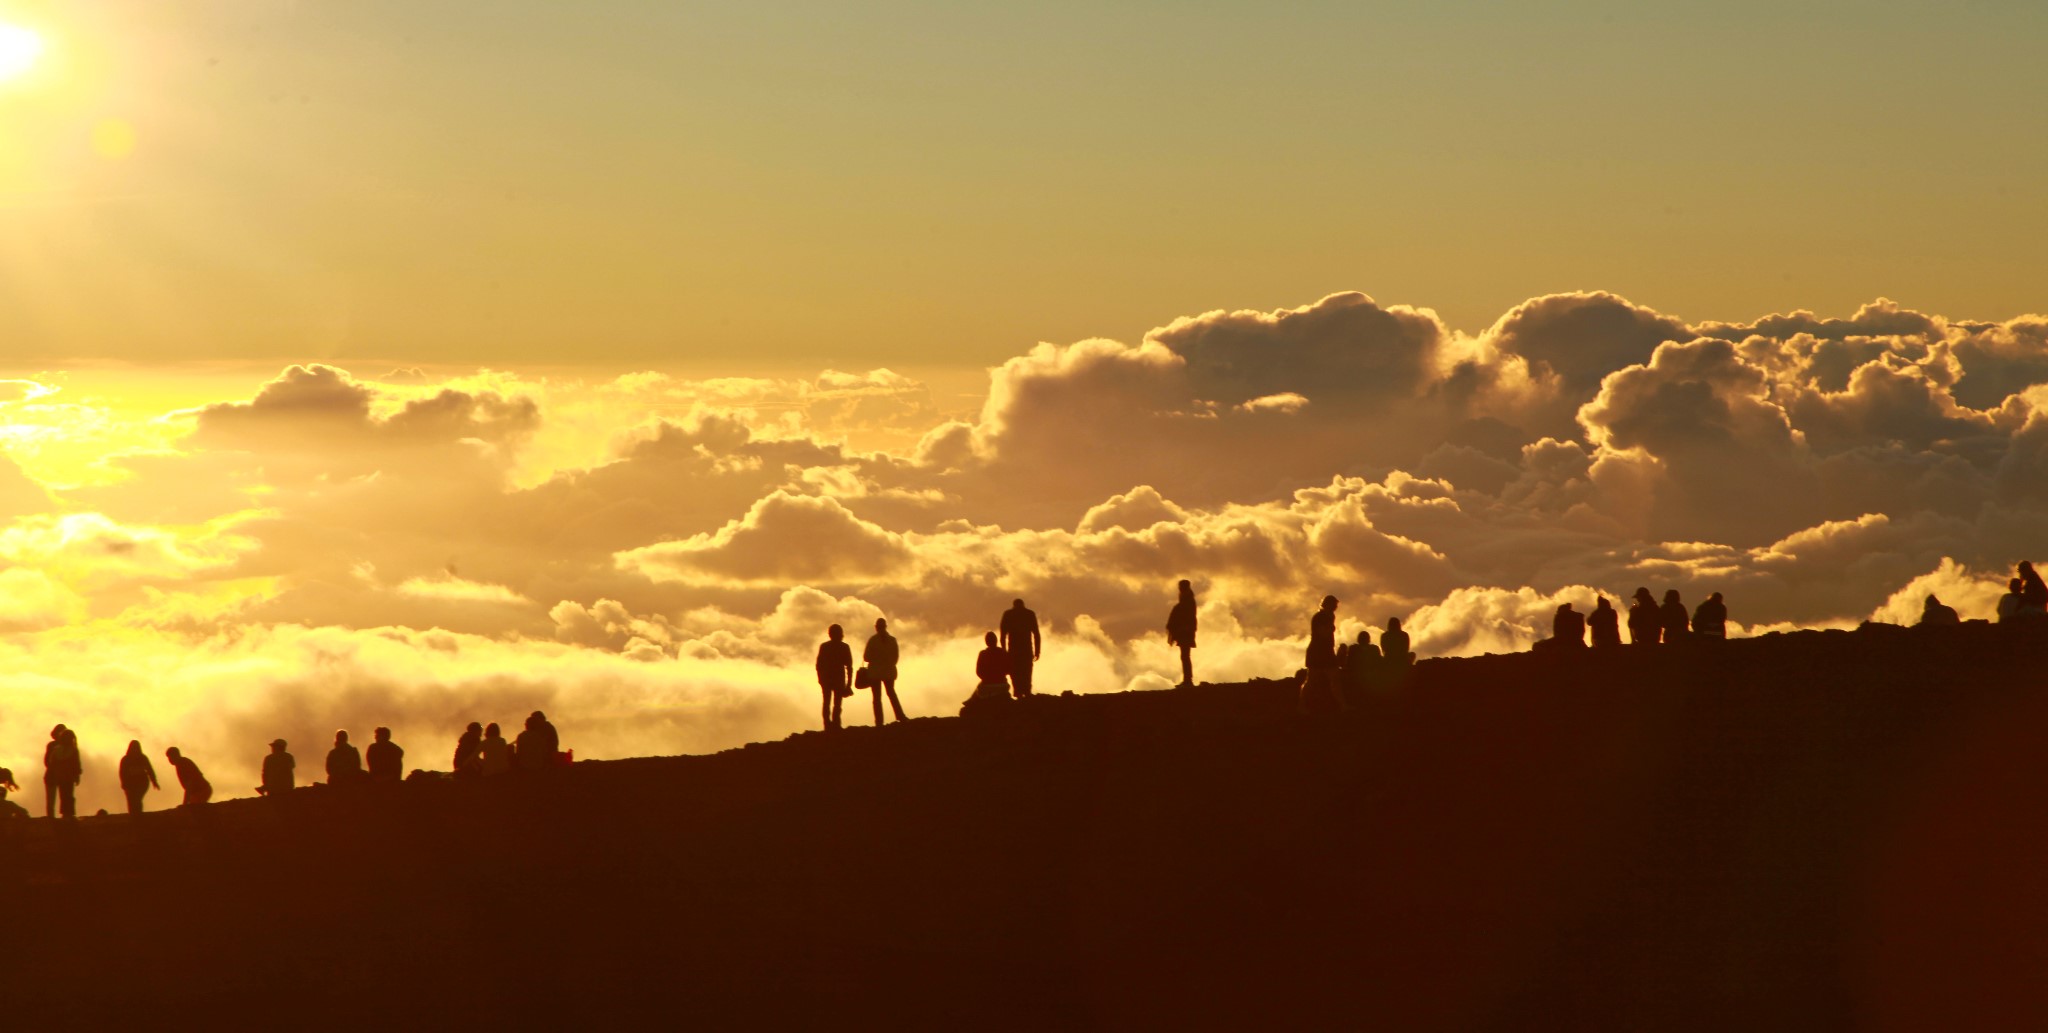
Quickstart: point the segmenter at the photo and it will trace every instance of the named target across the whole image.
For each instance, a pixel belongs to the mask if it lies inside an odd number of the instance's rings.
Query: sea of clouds
[[[971,687],[974,651],[1013,597],[1028,599],[1048,631],[1040,691],[1165,687],[1177,671],[1161,631],[1177,578],[1191,578],[1202,598],[1198,677],[1217,680],[1292,673],[1317,599],[1338,595],[1344,635],[1402,616],[1425,657],[1523,649],[1544,633],[1555,604],[1649,588],[1727,595],[1735,633],[1913,618],[1930,590],[1972,617],[1987,616],[2014,560],[2042,556],[2048,518],[2048,316],[1971,323],[1875,302],[1844,320],[1798,312],[1745,323],[1688,323],[1601,292],[1533,298],[1477,336],[1451,331],[1433,313],[1346,292],[1283,312],[1217,311],[1173,321],[1139,340],[1044,344],[991,370],[979,410],[952,411],[923,383],[887,370],[790,378],[687,380],[650,372],[597,381],[503,371],[451,374],[293,366],[235,398],[121,427],[107,411],[34,379],[0,385],[10,458],[0,466],[0,759],[34,792],[47,730],[61,720],[82,733],[85,806],[119,809],[111,766],[128,739],[185,748],[227,796],[248,795],[266,741],[283,735],[314,778],[333,730],[392,726],[413,767],[443,768],[461,724],[548,711],[580,758],[699,752],[792,733],[818,721],[810,659],[827,623],[845,624],[856,647],[882,615],[903,642],[903,701],[913,715],[952,714]],[[35,458],[69,438],[113,444],[80,484],[39,480]]]

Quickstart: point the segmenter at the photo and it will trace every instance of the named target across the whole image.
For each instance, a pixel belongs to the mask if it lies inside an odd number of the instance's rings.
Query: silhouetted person
[[[985,635],[985,648],[977,655],[975,669],[977,685],[974,691],[962,706],[962,715],[989,712],[1008,701],[1010,654],[1000,647],[997,633],[988,631]]]
[[[177,747],[169,747],[166,755],[177,775],[184,794],[181,806],[191,807],[205,804],[211,799],[212,787],[194,761],[183,756]]]
[[[1195,594],[1190,581],[1184,579],[1178,582],[1179,596],[1168,617],[1166,627],[1169,644],[1178,647],[1183,678],[1178,686],[1184,688],[1193,686],[1191,651],[1196,646],[1197,620],[1197,604]]]
[[[339,729],[335,734],[334,743],[326,758],[326,772],[329,785],[336,787],[348,787],[359,783],[364,777],[360,753],[349,741],[348,732]]]
[[[275,798],[290,792],[295,787],[295,759],[287,750],[287,741],[280,738],[269,743],[271,752],[263,758],[261,773],[261,783],[258,788],[259,795]]]
[[[1710,641],[1724,641],[1726,637],[1727,610],[1721,593],[1714,592],[1694,610],[1691,623],[1691,632],[1694,637]]]
[[[1365,689],[1378,667],[1381,658],[1379,648],[1370,641],[1370,631],[1361,630],[1346,652],[1341,667],[1342,685],[1355,697]]]
[[[10,793],[20,792],[20,788],[11,769],[0,768],[0,820],[25,819],[31,817],[23,807],[6,799]]]
[[[885,692],[895,718],[899,723],[907,720],[895,691],[899,653],[897,641],[887,630],[887,619],[877,618],[875,622],[875,632],[864,645],[862,661],[870,673],[874,720],[877,727],[884,723],[883,698]]]
[[[1410,636],[1403,630],[1400,618],[1390,618],[1381,637],[1380,645],[1383,658],[1395,666],[1405,666],[1411,664],[1415,658],[1410,645]]]
[[[531,712],[513,745],[514,763],[518,769],[531,772],[550,770],[558,765],[560,751],[558,733],[542,711]]]
[[[1582,649],[1586,647],[1585,638],[1586,620],[1584,615],[1577,612],[1567,601],[1559,606],[1553,617],[1553,640],[1559,644],[1559,648],[1572,649]]]
[[[828,627],[828,639],[819,646],[814,665],[822,700],[822,715],[825,732],[842,728],[841,715],[843,699],[852,694],[852,656],[850,646],[843,641],[844,634],[841,625],[833,624]]]
[[[1960,624],[1960,617],[1955,609],[1941,602],[1935,594],[1928,594],[1925,599],[1921,616],[1918,622],[1918,626],[1955,626]]]
[[[396,783],[403,780],[403,749],[391,740],[391,730],[386,727],[377,727],[373,733],[373,742],[366,751],[366,761],[368,776],[371,781]]]
[[[1662,636],[1662,621],[1659,607],[1647,587],[1639,587],[1634,593],[1628,613],[1627,623],[1631,645],[1658,645]]]
[[[154,769],[138,740],[131,740],[118,765],[117,776],[127,802],[127,814],[138,815],[145,811],[143,800],[147,791],[161,788]]]
[[[1335,640],[1336,611],[1339,604],[1335,595],[1326,595],[1311,618],[1309,636],[1304,658],[1306,670],[1299,693],[1299,704],[1303,712],[1313,712],[1320,704],[1320,700],[1326,697],[1340,710],[1347,706],[1338,687],[1339,663]]]
[[[1591,645],[1595,648],[1606,648],[1622,645],[1619,624],[1619,614],[1604,596],[1599,596],[1593,611],[1587,616],[1587,622],[1591,635]]]
[[[484,733],[483,726],[477,722],[470,722],[458,740],[451,763],[451,772],[458,777],[469,777],[481,774],[481,745]]]
[[[2016,573],[2021,582],[2021,613],[2039,616],[2048,615],[2048,586],[2029,561],[2021,561],[2017,566]]]
[[[52,729],[50,742],[46,746],[44,755],[45,773],[46,817],[75,818],[75,791],[82,775],[82,764],[75,733],[60,723]]]
[[[1001,643],[1010,656],[1010,674],[1014,695],[1020,699],[1032,695],[1033,666],[1040,656],[1041,642],[1039,627],[1035,613],[1027,608],[1021,598],[1013,601],[1013,607],[1003,614],[999,624]]]
[[[1662,639],[1665,644],[1675,643],[1687,637],[1690,630],[1688,613],[1676,589],[1666,591],[1659,613]]]
[[[479,772],[485,776],[495,776],[510,773],[514,768],[512,746],[503,736],[499,725],[494,722],[485,727],[479,745]]]
[[[1996,611],[1997,622],[2002,624],[2018,620],[2024,603],[2023,591],[2024,583],[2020,577],[2012,577],[2008,583],[2008,592],[1998,600]]]

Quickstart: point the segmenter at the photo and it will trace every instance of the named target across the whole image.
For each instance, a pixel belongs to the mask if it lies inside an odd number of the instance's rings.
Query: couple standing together
[[[877,728],[884,723],[883,696],[885,692],[897,722],[907,721],[895,690],[899,652],[896,640],[888,633],[886,618],[876,618],[874,634],[865,643],[859,677],[855,676],[850,645],[844,641],[844,629],[836,623],[828,628],[828,640],[819,646],[815,667],[823,699],[822,717],[826,731],[841,729],[842,702],[858,687],[872,690],[874,722]]]

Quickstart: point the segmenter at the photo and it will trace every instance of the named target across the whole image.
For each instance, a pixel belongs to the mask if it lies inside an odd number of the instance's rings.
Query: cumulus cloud
[[[1475,336],[1452,331],[1429,311],[1346,292],[1276,312],[1214,311],[1171,321],[1138,340],[1042,344],[991,369],[982,405],[952,412],[921,382],[889,370],[695,381],[653,371],[604,378],[405,367],[367,379],[330,365],[294,366],[196,408],[137,417],[97,403],[56,372],[0,389],[0,653],[14,706],[0,717],[0,762],[22,770],[56,720],[87,730],[89,760],[106,766],[128,737],[190,746],[224,786],[252,784],[263,741],[281,733],[310,754],[335,727],[389,724],[427,766],[462,722],[550,709],[581,757],[708,749],[792,731],[816,719],[808,665],[825,624],[842,623],[857,643],[881,616],[905,644],[903,691],[913,714],[949,713],[970,688],[976,643],[1014,596],[1037,608],[1050,637],[1041,683],[1081,691],[1163,686],[1177,665],[1161,631],[1176,579],[1191,578],[1202,599],[1198,677],[1232,678],[1292,672],[1317,599],[1338,594],[1344,637],[1402,616],[1426,656],[1521,649],[1544,634],[1557,602],[1624,597],[1636,586],[1728,595],[1737,631],[1910,619],[1928,591],[1984,617],[2012,560],[2038,552],[2048,489],[2048,320],[1968,321],[1876,302],[1843,319],[1804,313],[1695,324],[1609,293],[1577,292],[1530,299]]]

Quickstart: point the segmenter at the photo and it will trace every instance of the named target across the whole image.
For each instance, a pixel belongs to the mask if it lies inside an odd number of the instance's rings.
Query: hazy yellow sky
[[[2048,7],[2029,3],[1046,3],[1020,4],[499,0],[495,4],[287,0],[12,0],[0,18],[36,28],[50,44],[34,75],[0,86],[0,335],[18,367],[104,357],[143,361],[312,359],[617,366],[971,366],[997,362],[1039,340],[1130,339],[1174,316],[1220,307],[1277,308],[1346,288],[1437,309],[1453,327],[1477,331],[1517,301],[1552,290],[1605,288],[1691,319],[1743,319],[1797,306],[1843,315],[1876,295],[1960,317],[1996,319],[2039,308],[2048,202],[2038,184],[2048,156]]]

